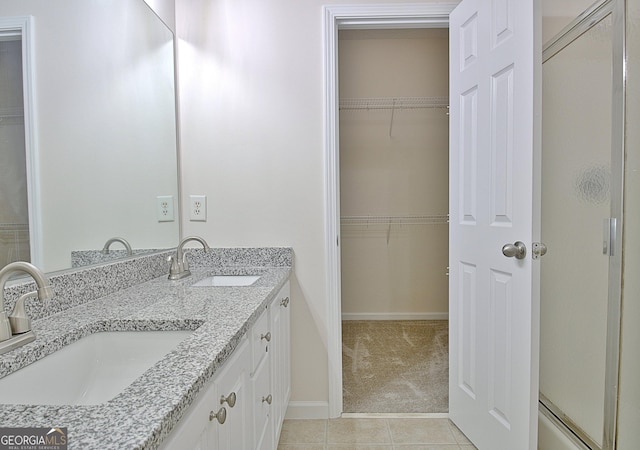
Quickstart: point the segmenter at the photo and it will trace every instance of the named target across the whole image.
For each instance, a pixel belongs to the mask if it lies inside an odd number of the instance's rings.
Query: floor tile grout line
[[[324,424],[325,422],[324,431],[324,448],[325,450],[328,449],[328,433],[329,423],[329,419],[325,419]]]
[[[388,418],[385,418],[384,421],[386,426],[387,432],[389,438],[389,442],[391,443],[392,450],[395,446],[395,445],[391,431],[390,423]]]

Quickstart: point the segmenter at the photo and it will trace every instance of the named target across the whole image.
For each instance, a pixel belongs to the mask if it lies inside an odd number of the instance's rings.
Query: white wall
[[[207,194],[209,220],[205,223],[184,221],[184,235],[199,234],[214,246],[290,245],[295,250],[295,270],[292,281],[292,402],[309,402],[322,408],[328,400],[326,333],[326,284],[324,226],[323,22],[322,5],[330,2],[319,0],[298,1],[226,0],[178,0],[176,18],[179,39],[182,174],[183,202],[192,194]]]

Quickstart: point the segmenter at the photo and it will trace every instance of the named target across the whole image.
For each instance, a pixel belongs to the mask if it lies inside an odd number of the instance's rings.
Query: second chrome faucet
[[[183,250],[185,244],[190,241],[197,241],[204,247],[205,251],[209,251],[211,249],[203,238],[195,236],[190,236],[181,240],[176,250],[176,254],[168,258],[170,265],[168,280],[178,280],[188,276],[191,274],[186,257],[186,255]]]
[[[47,277],[35,266],[27,262],[21,261],[17,261],[9,264],[0,270],[0,354],[4,353],[35,340],[35,335],[31,330],[31,322],[26,312],[25,303],[27,299],[36,297],[43,301],[51,299],[54,295],[53,289],[50,285]],[[16,302],[12,313],[7,317],[4,300],[4,289],[6,283],[12,275],[17,272],[22,272],[26,273],[32,277],[36,283],[37,290],[22,295]]]

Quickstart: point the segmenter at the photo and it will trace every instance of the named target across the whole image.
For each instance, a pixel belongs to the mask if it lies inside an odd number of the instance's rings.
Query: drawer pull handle
[[[220,399],[220,403],[221,405],[225,403],[225,402],[232,408],[235,406],[237,398],[235,392],[231,392],[226,398],[223,394]]]
[[[280,306],[286,307],[284,308],[288,307],[288,305],[290,301],[289,297],[285,297],[287,298],[282,299],[280,304],[282,305]]]
[[[264,339],[268,342],[272,341],[271,340],[271,334],[272,333],[268,332],[265,334],[261,334],[261,340]]]
[[[209,420],[212,421],[216,418],[219,423],[220,424],[224,424],[226,420],[227,414],[226,409],[227,408],[223,407],[216,413],[215,414],[212,410],[210,413]]]
[[[272,401],[272,396],[270,393],[268,396],[264,397],[262,397],[262,401],[263,403],[265,402],[270,405],[271,405]]]

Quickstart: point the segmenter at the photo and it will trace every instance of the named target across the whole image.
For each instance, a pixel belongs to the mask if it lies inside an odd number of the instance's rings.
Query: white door
[[[538,370],[538,262],[532,260],[532,243],[540,228],[533,223],[540,214],[534,212],[534,158],[539,156],[539,99],[540,46],[536,44],[536,0],[463,0],[450,16],[450,323],[450,417],[480,450],[534,450],[537,446]],[[526,256],[520,259],[503,255],[503,246],[518,241],[526,247]],[[507,254],[517,249],[512,245]]]

